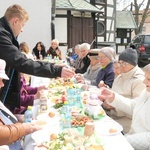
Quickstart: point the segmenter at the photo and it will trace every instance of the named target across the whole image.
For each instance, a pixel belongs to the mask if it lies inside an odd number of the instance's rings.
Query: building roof
[[[134,29],[138,27],[137,26],[134,19],[133,15],[131,11],[116,11],[116,28],[130,29]]]
[[[94,12],[103,12],[95,6],[84,0],[56,0],[56,9],[59,10],[57,9],[62,10],[75,10],[79,11]]]

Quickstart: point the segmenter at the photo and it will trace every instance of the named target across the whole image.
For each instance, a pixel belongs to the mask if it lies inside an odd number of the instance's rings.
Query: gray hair
[[[90,49],[90,44],[86,43],[82,43],[80,46],[80,50],[84,49],[85,50],[89,51]]]
[[[143,69],[143,71],[149,73],[150,75],[150,64],[146,65]]]
[[[74,47],[75,50],[76,48],[79,52],[81,48],[81,46],[82,45],[78,44]]]
[[[55,44],[59,45],[59,41],[56,39],[54,39],[50,42],[53,43],[57,43]]]

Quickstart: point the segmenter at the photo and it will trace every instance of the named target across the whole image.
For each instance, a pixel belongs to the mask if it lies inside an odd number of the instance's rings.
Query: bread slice
[[[88,150],[104,150],[104,149],[101,145],[95,146],[96,145],[91,145],[87,148],[85,149]]]

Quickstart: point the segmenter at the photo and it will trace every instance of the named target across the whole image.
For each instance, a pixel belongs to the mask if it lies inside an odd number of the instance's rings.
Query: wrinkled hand
[[[85,84],[85,81],[83,80],[78,80],[77,83]]]
[[[42,129],[41,127],[33,123],[22,123],[23,126],[25,130],[25,133],[26,135],[34,132]]]
[[[39,86],[37,92],[34,96],[34,100],[39,99],[41,94],[42,89],[43,90],[47,90],[48,89],[44,84],[43,86]]]
[[[64,67],[62,68],[61,77],[64,78],[72,78],[74,75],[76,73],[69,68]]]
[[[89,86],[89,85],[84,84],[81,88],[86,91],[88,90]]]
[[[115,108],[110,105],[105,101],[104,100],[103,104],[102,104],[104,109],[110,110],[114,110]]]
[[[105,87],[101,88],[101,94],[99,95],[99,99],[102,101],[106,101],[111,103],[114,99],[115,97],[115,96],[114,92],[107,88],[103,88]]]
[[[104,82],[100,82],[98,85],[99,88],[104,87],[108,88],[108,84],[107,86]]]
[[[82,80],[83,80],[83,78],[81,74],[76,74],[75,77],[76,81],[79,82]]]

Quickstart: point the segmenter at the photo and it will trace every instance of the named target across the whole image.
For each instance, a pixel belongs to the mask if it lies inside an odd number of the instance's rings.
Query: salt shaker
[[[91,136],[94,132],[94,123],[89,121],[87,122],[86,122],[84,131],[84,135],[87,136]]]

